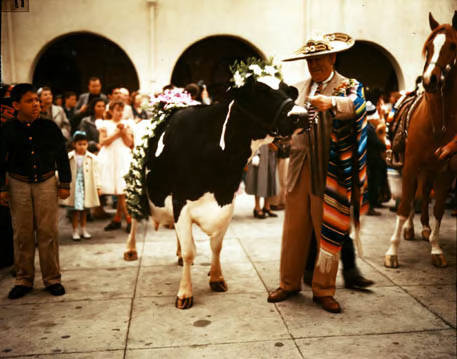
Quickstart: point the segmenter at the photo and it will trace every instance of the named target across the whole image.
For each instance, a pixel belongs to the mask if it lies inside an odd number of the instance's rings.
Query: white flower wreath
[[[272,58],[265,60],[260,59],[251,57],[245,61],[237,61],[229,68],[232,73],[232,79],[230,80],[234,87],[238,88],[243,86],[246,82],[246,79],[252,76],[256,80],[259,78],[271,76],[281,80],[283,79],[280,66],[273,63],[273,59]]]

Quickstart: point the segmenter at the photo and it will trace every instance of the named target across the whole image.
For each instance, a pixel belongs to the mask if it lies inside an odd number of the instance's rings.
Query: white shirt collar
[[[322,91],[326,86],[332,79],[335,73],[336,72],[332,71],[328,78],[326,80],[322,81],[323,86],[322,87]],[[318,85],[318,83],[313,81],[311,86],[309,95],[314,95],[315,91],[316,92]]]

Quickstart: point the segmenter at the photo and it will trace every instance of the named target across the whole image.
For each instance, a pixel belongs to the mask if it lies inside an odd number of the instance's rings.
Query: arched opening
[[[42,51],[37,58],[36,64],[33,74],[33,84],[38,87],[45,86],[50,86],[54,93],[62,93],[69,90],[79,93],[86,92],[89,78],[95,75],[101,79],[104,92],[113,87],[125,87],[132,91],[139,89],[139,80],[134,66],[126,53],[115,43],[101,36],[84,32],[66,34],[54,40],[46,47]]]
[[[225,36],[212,36],[201,40],[188,47],[179,58],[173,70],[171,79],[171,83],[180,87],[184,87],[190,83],[197,83],[202,80],[206,85],[209,93],[213,100],[220,101],[224,98],[231,76],[229,67],[236,60],[243,60],[251,57],[264,58],[260,51],[241,39],[235,37],[223,35]]]
[[[398,91],[403,81],[400,69],[394,58],[383,48],[371,42],[365,41],[356,41],[353,47],[347,51],[338,54],[336,66],[337,71],[347,77],[354,77],[364,84],[365,89],[375,89],[379,90],[383,93],[388,94],[392,91]]]

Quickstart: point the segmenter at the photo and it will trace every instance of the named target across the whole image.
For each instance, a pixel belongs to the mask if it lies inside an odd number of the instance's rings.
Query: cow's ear
[[[287,86],[286,93],[288,96],[294,100],[296,100],[298,97],[298,89],[296,87],[292,86]]]
[[[457,30],[457,9],[454,13],[454,15],[452,20],[452,24],[453,28]]]
[[[434,18],[431,12],[429,12],[429,22],[431,29],[432,30],[434,30],[437,26],[438,28],[439,24]]]

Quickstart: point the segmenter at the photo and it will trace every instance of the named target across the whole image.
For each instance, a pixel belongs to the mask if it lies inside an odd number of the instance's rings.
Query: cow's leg
[[[176,237],[177,243],[177,247],[176,254],[178,258],[178,264],[179,266],[183,266],[183,261],[181,247],[180,242],[178,236]]]
[[[435,202],[433,210],[434,221],[432,231],[430,236],[429,241],[431,245],[431,250],[432,264],[437,267],[447,267],[447,262],[443,252],[439,245],[439,232],[441,220],[444,213],[445,205],[445,201],[447,194],[449,188],[453,178],[448,172],[444,174],[440,174],[435,182]]]
[[[191,275],[191,268],[196,252],[195,246],[192,234],[192,223],[187,209],[185,206],[181,211],[178,221],[175,225],[177,235],[181,248],[183,263],[183,270],[175,306],[179,309],[189,309],[193,304],[192,288]]]
[[[212,257],[210,273],[209,272],[210,278],[209,283],[210,287],[213,291],[220,292],[225,292],[228,288],[226,283],[222,274],[220,259],[220,254],[222,247],[222,242],[225,234],[225,230],[221,233],[216,234],[210,237],[210,242],[212,253]]]
[[[126,247],[127,247],[125,252],[124,253],[124,260],[129,261],[137,260],[138,258],[136,247],[136,234],[138,222],[136,219],[132,218],[131,229],[127,240]]]
[[[411,204],[411,208],[410,213],[404,225],[403,231],[403,235],[405,240],[414,240],[415,238],[414,225],[414,218],[415,212],[414,199]]]

